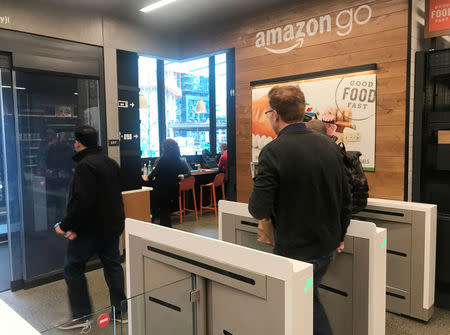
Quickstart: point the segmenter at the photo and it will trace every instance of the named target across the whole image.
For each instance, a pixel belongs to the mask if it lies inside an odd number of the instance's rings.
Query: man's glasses
[[[269,116],[267,115],[275,110],[271,109],[269,110],[264,113],[266,116],[267,117]]]

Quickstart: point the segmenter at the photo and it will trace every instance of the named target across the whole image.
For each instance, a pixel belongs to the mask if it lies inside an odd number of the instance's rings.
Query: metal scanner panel
[[[386,231],[382,229],[375,230],[374,225],[367,222],[359,222],[353,220],[344,241],[345,249],[343,253],[336,256],[323,279],[319,292],[323,304],[335,335],[385,335],[385,302],[384,294],[386,283]],[[224,201],[219,201],[219,237],[226,241],[262,251],[272,253],[273,248],[269,245],[257,241],[256,237],[257,233],[258,221],[249,215],[246,204]],[[371,265],[369,259],[373,260]]]
[[[361,220],[368,220],[375,223],[378,227],[387,228],[387,285],[386,290],[387,310],[396,313],[405,315],[425,321],[429,320],[434,312],[435,267],[436,249],[437,205],[377,199],[370,198],[368,202],[368,206],[364,211],[357,213],[354,217]]]

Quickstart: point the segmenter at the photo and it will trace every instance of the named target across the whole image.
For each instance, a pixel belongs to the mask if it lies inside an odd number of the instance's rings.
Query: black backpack
[[[364,173],[362,165],[359,158],[362,154],[358,151],[346,151],[345,146],[342,142],[339,145],[343,158],[345,169],[348,179],[352,196],[352,213],[355,214],[361,211],[366,208],[369,189],[367,179]]]

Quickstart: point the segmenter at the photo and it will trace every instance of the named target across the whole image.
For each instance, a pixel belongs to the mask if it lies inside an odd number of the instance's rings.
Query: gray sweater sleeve
[[[249,201],[248,208],[251,215],[257,219],[261,219],[271,217],[274,211],[274,204],[279,191],[279,176],[278,171],[275,165],[276,160],[271,152],[269,147],[266,146],[261,152],[259,156],[258,169],[253,188]]]

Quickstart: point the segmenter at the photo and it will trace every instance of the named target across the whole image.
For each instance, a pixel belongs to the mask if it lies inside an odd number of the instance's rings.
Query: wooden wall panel
[[[408,0],[374,1],[367,0],[363,1],[345,0],[339,1],[319,0],[314,2],[308,1],[293,1],[291,6],[277,9],[262,15],[257,15],[239,22],[223,31],[196,35],[196,40],[187,40],[185,53],[194,52],[187,49],[196,50],[196,54],[232,48],[236,50],[236,77],[237,183],[238,201],[247,202],[252,188],[249,163],[251,159],[251,93],[250,82],[265,79],[373,63],[377,65],[376,171],[372,173],[367,173],[370,187],[370,196],[391,199],[404,200],[405,120],[408,22]],[[256,33],[262,31],[295,23],[330,14],[334,25],[336,15],[343,10],[355,8],[361,5],[370,5],[372,9],[372,18],[366,25],[354,25],[351,33],[343,37],[338,36],[334,26],[332,32],[306,38],[302,47],[285,54],[273,54],[263,48],[255,48]],[[283,43],[278,46],[283,47]]]

